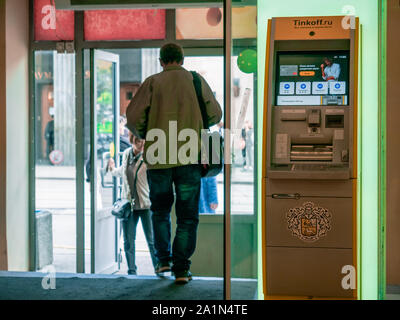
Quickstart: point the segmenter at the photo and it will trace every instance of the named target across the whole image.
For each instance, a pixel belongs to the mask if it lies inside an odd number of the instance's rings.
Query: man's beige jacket
[[[148,169],[164,169],[188,164],[184,157],[179,156],[179,151],[185,154],[185,146],[189,139],[187,135],[188,131],[183,129],[193,129],[198,135],[198,150],[200,154],[200,138],[201,130],[204,129],[201,113],[194,86],[192,73],[180,66],[168,66],[161,72],[146,79],[133,98],[126,111],[128,129],[136,135],[146,140],[144,151],[144,156]],[[202,96],[205,103],[208,119],[208,127],[220,123],[222,116],[222,110],[207,82],[200,76],[202,88]],[[198,154],[193,156],[198,160]]]

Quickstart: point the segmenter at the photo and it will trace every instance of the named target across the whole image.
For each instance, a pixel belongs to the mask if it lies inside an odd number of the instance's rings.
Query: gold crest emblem
[[[319,240],[321,237],[326,236],[327,232],[331,229],[330,222],[332,216],[331,215],[328,209],[316,206],[313,202],[306,202],[300,207],[295,208],[291,208],[287,214],[287,218],[288,228],[292,233],[293,236],[297,237],[301,240],[305,242],[313,242]]]

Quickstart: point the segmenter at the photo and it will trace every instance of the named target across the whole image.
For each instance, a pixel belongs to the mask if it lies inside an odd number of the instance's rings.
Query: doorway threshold
[[[152,276],[115,275],[95,274],[80,274],[56,273],[55,275],[35,272],[10,272],[0,271],[0,300],[118,300],[223,300],[223,278],[203,277],[195,277],[186,285],[176,285],[172,276],[160,277]],[[253,279],[239,279],[231,281],[235,289],[234,300],[251,300],[256,298],[257,281]],[[43,288],[43,282],[45,287],[50,289]],[[51,289],[52,284],[55,289]]]

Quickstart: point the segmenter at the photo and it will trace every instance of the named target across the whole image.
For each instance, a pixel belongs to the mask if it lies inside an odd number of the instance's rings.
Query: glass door
[[[32,124],[34,131],[34,183],[32,187],[34,191],[34,207],[33,218],[35,222],[32,270],[44,272],[51,270],[62,273],[74,273],[76,269],[76,208],[76,161],[75,145],[76,141],[75,130],[76,107],[75,102],[75,54],[61,54],[54,51],[39,51],[34,52],[34,75],[33,84],[34,120]]]
[[[90,114],[91,130],[90,138],[91,146],[90,157],[91,187],[91,273],[112,273],[118,270],[118,243],[119,225],[117,220],[111,213],[111,209],[118,196],[119,188],[119,181],[108,173],[107,166],[109,159],[113,158],[117,167],[120,163],[118,154],[119,146],[119,132],[118,128],[119,110],[119,56],[111,53],[97,50],[91,50],[91,110]]]

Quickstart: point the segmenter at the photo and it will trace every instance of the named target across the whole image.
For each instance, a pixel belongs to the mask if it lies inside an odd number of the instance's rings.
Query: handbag
[[[113,216],[114,216],[119,219],[123,220],[127,220],[128,219],[130,214],[131,214],[131,207],[132,209],[131,203],[129,200],[123,199],[118,199],[113,205],[111,212]]]
[[[203,122],[203,126],[207,131],[202,133],[201,137],[203,146],[204,146],[209,150],[205,150],[200,160],[202,170],[201,175],[203,177],[212,177],[218,175],[222,171],[223,165],[224,150],[223,143],[223,139],[222,135],[218,132],[210,132],[208,122],[208,118],[206,110],[206,106],[203,98],[202,97],[202,92],[201,81],[199,76],[196,72],[192,71],[193,79],[193,83],[195,88],[197,99],[199,104]]]
[[[113,206],[111,211],[112,215],[119,219],[123,220],[127,220],[132,211],[132,204],[129,200],[119,198],[121,199],[116,200]],[[131,154],[128,155],[128,161],[127,159],[128,163],[131,157]]]
[[[134,199],[133,197],[131,201],[130,201],[126,199],[118,199],[114,204],[112,210],[112,215],[113,215],[119,219],[123,220],[127,220],[132,210],[132,206],[134,205]],[[143,159],[142,159],[136,171],[134,183],[135,188],[136,187],[137,181],[138,173],[144,161]],[[132,157],[132,153],[130,153],[127,161],[129,165]]]

